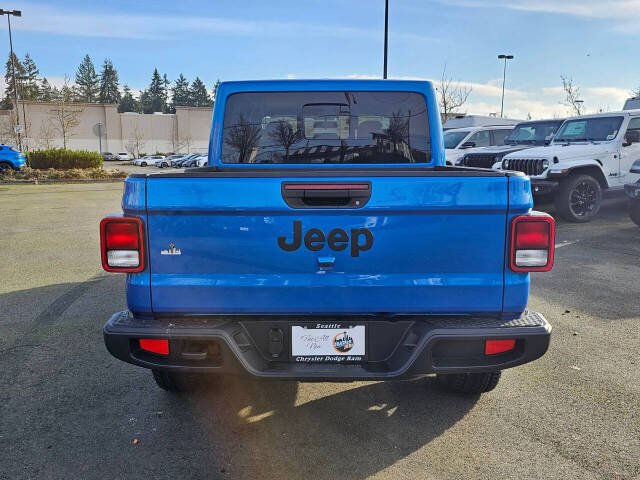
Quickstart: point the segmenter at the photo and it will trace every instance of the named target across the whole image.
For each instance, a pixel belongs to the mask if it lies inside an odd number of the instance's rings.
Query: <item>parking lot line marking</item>
[[[566,246],[578,243],[581,240],[578,240],[574,241],[565,241],[555,244],[555,249],[557,249]]]

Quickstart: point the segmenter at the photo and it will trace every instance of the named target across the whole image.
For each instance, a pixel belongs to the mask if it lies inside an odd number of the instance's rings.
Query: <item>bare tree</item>
[[[139,129],[137,120],[132,133],[132,135],[128,142],[125,146],[126,150],[130,154],[135,158],[139,158],[141,149],[142,150],[146,142],[144,138],[143,132]]]
[[[463,86],[459,81],[454,82],[451,77],[447,76],[445,64],[439,85],[436,89],[443,123],[458,113],[460,108],[465,104],[469,96],[472,91],[472,87]]]
[[[640,97],[640,87],[639,85],[636,89],[631,91],[631,96],[634,97]]]
[[[238,154],[238,163],[249,163],[252,150],[259,144],[261,125],[253,125],[240,114],[236,123],[229,127],[230,129],[225,140],[226,144],[233,149],[237,150]]]
[[[7,117],[2,119],[0,126],[0,143],[15,146],[17,147],[18,143],[18,139],[15,130],[15,126],[17,125],[16,114],[15,109],[3,111],[3,117]]]
[[[55,143],[54,141],[55,137],[55,129],[51,122],[46,122],[41,124],[37,142],[37,147],[44,149],[49,149],[54,147]]]
[[[272,140],[285,149],[285,158],[289,157],[290,147],[303,138],[302,132],[298,129],[294,129],[287,121],[281,120],[276,123],[275,128],[269,132],[269,136]]]
[[[565,98],[563,104],[570,108],[570,112],[576,116],[579,116],[583,114],[584,110],[583,100],[580,99],[580,88],[574,85],[572,77],[567,77],[563,75],[560,75],[562,82]]]
[[[400,143],[408,138],[409,130],[409,114],[403,114],[400,110],[396,112],[392,112],[392,116],[389,120],[389,125],[386,132],[391,142],[395,144]]]
[[[191,135],[185,135],[180,137],[177,141],[177,146],[178,150],[182,150],[181,149],[186,147],[187,153],[190,153],[190,148],[193,142],[193,139]]]
[[[83,110],[82,108],[72,103],[74,94],[73,90],[69,84],[69,77],[65,75],[63,87],[60,92],[60,96],[54,101],[55,107],[51,109],[51,120],[53,124],[54,131],[62,137],[63,143],[63,148],[66,149],[68,140],[74,135],[75,129],[80,123],[79,117]]]

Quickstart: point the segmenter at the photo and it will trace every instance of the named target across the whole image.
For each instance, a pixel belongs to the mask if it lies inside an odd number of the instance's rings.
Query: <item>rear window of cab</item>
[[[335,91],[331,92],[257,92],[237,93],[228,97],[225,109],[222,142],[222,163],[269,164],[381,164],[426,163],[431,161],[428,114],[424,95],[412,92],[396,92]]]

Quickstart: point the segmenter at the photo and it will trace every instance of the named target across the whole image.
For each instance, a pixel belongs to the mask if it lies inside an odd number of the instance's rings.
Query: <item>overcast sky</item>
[[[381,76],[384,17],[384,0],[230,0],[173,2],[140,0],[59,0],[55,2],[15,2],[3,6],[22,10],[23,17],[13,19],[14,49],[21,58],[29,51],[43,75],[58,83],[65,74],[72,76],[86,52],[98,67],[109,56],[119,72],[120,80],[137,90],[147,86],[155,66],[173,81],[181,71],[191,81],[197,74],[210,88],[218,77],[223,80],[274,78],[375,77]],[[640,66],[638,48],[640,41],[640,0],[608,1],[582,0],[450,0],[430,1],[390,0],[389,41],[389,75],[393,78],[439,79],[445,64],[451,77],[473,87],[466,109],[468,113],[485,114],[499,111],[503,67],[496,54],[509,53],[516,57],[508,64],[505,113],[513,118],[548,117],[567,113],[562,101],[560,74],[571,76],[580,89],[588,112],[600,108],[619,109],[631,90],[640,86]],[[5,57],[8,53],[6,16],[3,20]]]

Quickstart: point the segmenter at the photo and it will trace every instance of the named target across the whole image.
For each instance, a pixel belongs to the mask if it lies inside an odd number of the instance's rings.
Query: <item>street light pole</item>
[[[514,57],[513,55],[501,54],[499,56],[498,54],[498,59],[504,59],[503,81],[502,91],[501,112],[500,117],[503,118],[504,96],[505,88],[506,74],[506,70],[507,60],[513,59]]]
[[[27,123],[25,107],[24,83],[30,77],[22,76],[18,78],[20,81],[20,85],[22,101],[22,107],[24,127],[25,149],[28,152],[28,144],[27,140],[28,138]]]
[[[10,16],[13,15],[17,17],[21,17],[21,11],[17,10],[10,11],[0,9],[0,15],[7,15],[8,22],[8,26],[10,45],[10,51],[12,71],[13,80],[14,88],[14,96],[16,108],[16,125],[20,127],[19,114],[17,111],[18,107],[18,102],[17,83],[15,70],[14,55],[12,45],[12,38],[11,29]],[[17,134],[18,136],[18,144],[19,150],[22,150],[22,146],[21,135],[18,130]]]
[[[387,79],[387,60],[388,38],[388,0],[385,0],[385,19],[384,42],[384,60],[383,75],[383,79]]]

